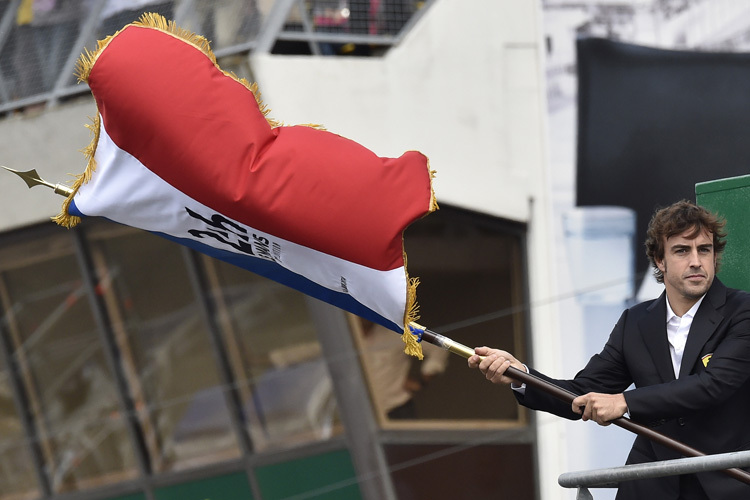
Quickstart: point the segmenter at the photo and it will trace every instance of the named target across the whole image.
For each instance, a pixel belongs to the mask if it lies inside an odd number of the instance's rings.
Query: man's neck
[[[675,315],[681,317],[685,315],[698,301],[701,297],[694,299],[685,297],[676,293],[677,297],[673,297],[667,292],[667,298],[670,306]]]

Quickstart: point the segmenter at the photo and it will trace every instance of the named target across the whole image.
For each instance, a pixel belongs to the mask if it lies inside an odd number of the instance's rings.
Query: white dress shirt
[[[679,374],[683,355],[689,332],[695,315],[705,295],[704,295],[681,317],[676,315],[672,309],[667,298],[666,329],[670,352],[675,378],[679,378]]]

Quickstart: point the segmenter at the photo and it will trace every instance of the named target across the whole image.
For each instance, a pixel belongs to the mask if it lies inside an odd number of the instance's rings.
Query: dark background
[[[637,212],[636,242],[636,287],[648,267],[643,245],[648,222],[655,209],[682,199],[695,200],[695,183],[750,174],[750,54],[695,52],[656,49],[599,38],[581,38],[577,42],[579,93],[577,179],[577,206],[610,205],[630,207]]]

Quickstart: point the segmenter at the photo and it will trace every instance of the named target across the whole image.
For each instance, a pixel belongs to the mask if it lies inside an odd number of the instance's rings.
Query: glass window
[[[223,262],[205,257],[204,262],[215,311],[225,339],[240,396],[247,415],[249,432],[255,449],[259,451],[270,448],[287,447],[295,444],[327,439],[341,431],[330,379],[304,295],[294,290]]]
[[[231,423],[225,393],[219,377],[209,332],[197,302],[196,292],[190,283],[182,248],[167,240],[146,232],[108,223],[93,224],[86,220],[93,264],[99,280],[98,291],[102,294],[121,356],[121,361],[154,470],[159,471],[176,470],[237,457],[240,451]]]
[[[409,275],[420,279],[417,295],[421,315],[420,324],[470,347],[485,345],[504,348],[523,359],[525,330],[522,261],[521,257],[522,227],[485,216],[443,206],[440,210],[418,221],[407,229],[405,236]],[[375,405],[384,425],[409,425],[408,421],[443,421],[441,425],[472,425],[471,420],[493,420],[500,426],[525,425],[526,413],[517,404],[510,391],[499,391],[466,365],[466,359],[423,342],[424,361],[403,355],[403,343],[398,334],[357,319],[352,324]]]
[[[134,457],[116,395],[115,384],[109,369],[75,256],[69,234],[61,230],[32,240],[4,246],[0,250],[0,297],[4,318],[4,329],[16,359],[33,423],[37,434],[34,438],[38,445],[53,492],[72,491],[133,477],[135,473]]]

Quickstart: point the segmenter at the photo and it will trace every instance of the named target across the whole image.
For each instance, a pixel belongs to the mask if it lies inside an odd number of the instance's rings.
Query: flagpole
[[[699,457],[707,455],[697,450],[643,425],[637,423],[624,416],[611,421],[611,423],[634,433],[648,438],[657,443],[672,449],[687,457]],[[569,391],[527,372],[511,367],[506,370],[505,375],[519,382],[544,392],[562,401],[571,404],[577,395]],[[421,335],[421,339],[467,359],[475,354],[474,349],[459,343],[449,338],[425,328]],[[722,471],[728,475],[746,484],[750,484],[750,473],[738,468],[733,468]]]
[[[55,193],[66,197],[70,196],[73,192],[72,188],[61,184],[54,184],[42,179],[35,169],[23,172],[3,166],[1,167],[17,175],[22,178],[29,188],[31,188],[37,185],[42,185],[51,188]]]

